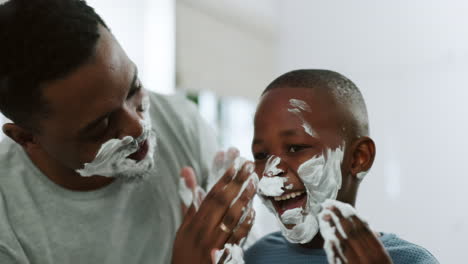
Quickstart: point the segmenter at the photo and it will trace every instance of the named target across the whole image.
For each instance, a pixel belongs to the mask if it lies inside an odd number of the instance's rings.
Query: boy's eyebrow
[[[284,130],[280,132],[280,136],[283,137],[288,137],[295,136],[299,135],[299,132],[295,129],[287,129],[289,130]]]
[[[300,135],[299,131],[296,129],[288,129],[280,132],[280,136],[283,137],[289,137],[296,136]],[[262,139],[254,138],[252,142],[252,145],[260,144],[264,142],[263,141]]]

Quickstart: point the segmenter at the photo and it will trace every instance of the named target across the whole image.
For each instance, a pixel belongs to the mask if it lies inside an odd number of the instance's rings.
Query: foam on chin
[[[133,179],[144,177],[148,171],[154,167],[154,158],[153,158],[156,146],[156,136],[154,132],[151,128],[151,122],[149,112],[149,98],[145,97],[142,103],[144,111],[144,118],[140,122],[143,128],[143,132],[137,139],[130,136],[125,137],[122,139],[111,139],[103,144],[92,162],[85,163],[83,168],[76,170],[82,177],[87,177],[95,175],[120,178]],[[148,152],[144,159],[138,162],[127,157],[137,151],[138,151],[140,143],[144,142],[146,140],[148,144]]]

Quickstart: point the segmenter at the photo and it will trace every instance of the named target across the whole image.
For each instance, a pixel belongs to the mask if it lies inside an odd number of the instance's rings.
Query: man
[[[183,220],[178,193],[180,169],[185,166],[193,167],[195,173],[184,172],[193,189],[197,182],[205,188],[210,180],[209,167],[215,148],[214,137],[197,113],[195,107],[182,98],[153,94],[144,90],[138,76],[137,68],[126,55],[102,19],[83,0],[12,0],[0,6],[0,111],[13,122],[3,125],[3,132],[10,138],[0,143],[0,263],[171,263],[210,263],[212,249],[221,249],[225,243],[237,243],[250,229],[248,222],[238,225],[243,210],[256,191],[248,187],[230,207],[231,202],[237,197],[245,180],[253,171],[252,164],[247,162],[237,173],[233,168],[227,171],[198,209],[191,206]]]
[[[439,263],[426,249],[401,239],[394,234],[373,232],[357,214],[354,208],[359,187],[365,175],[372,167],[376,153],[374,141],[370,138],[367,111],[364,99],[354,83],[339,73],[326,70],[297,70],[283,74],[272,82],[263,93],[255,115],[255,129],[252,148],[257,174],[261,175],[259,186],[260,197],[279,221],[281,232],[269,234],[252,246],[246,253],[246,263],[387,263]]]

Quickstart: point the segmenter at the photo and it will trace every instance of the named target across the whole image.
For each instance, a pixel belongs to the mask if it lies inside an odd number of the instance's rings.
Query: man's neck
[[[55,160],[50,158],[46,155],[38,153],[34,153],[26,152],[28,156],[34,165],[46,176],[53,182],[58,185],[64,188],[75,191],[91,191],[99,189],[104,187],[112,183],[116,178],[109,177],[97,176],[83,177],[74,170],[63,166]]]

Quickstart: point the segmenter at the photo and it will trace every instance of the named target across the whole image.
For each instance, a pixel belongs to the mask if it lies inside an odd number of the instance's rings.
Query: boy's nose
[[[280,157],[272,155],[268,159],[264,169],[263,176],[269,177],[282,176],[286,174],[286,168]]]

